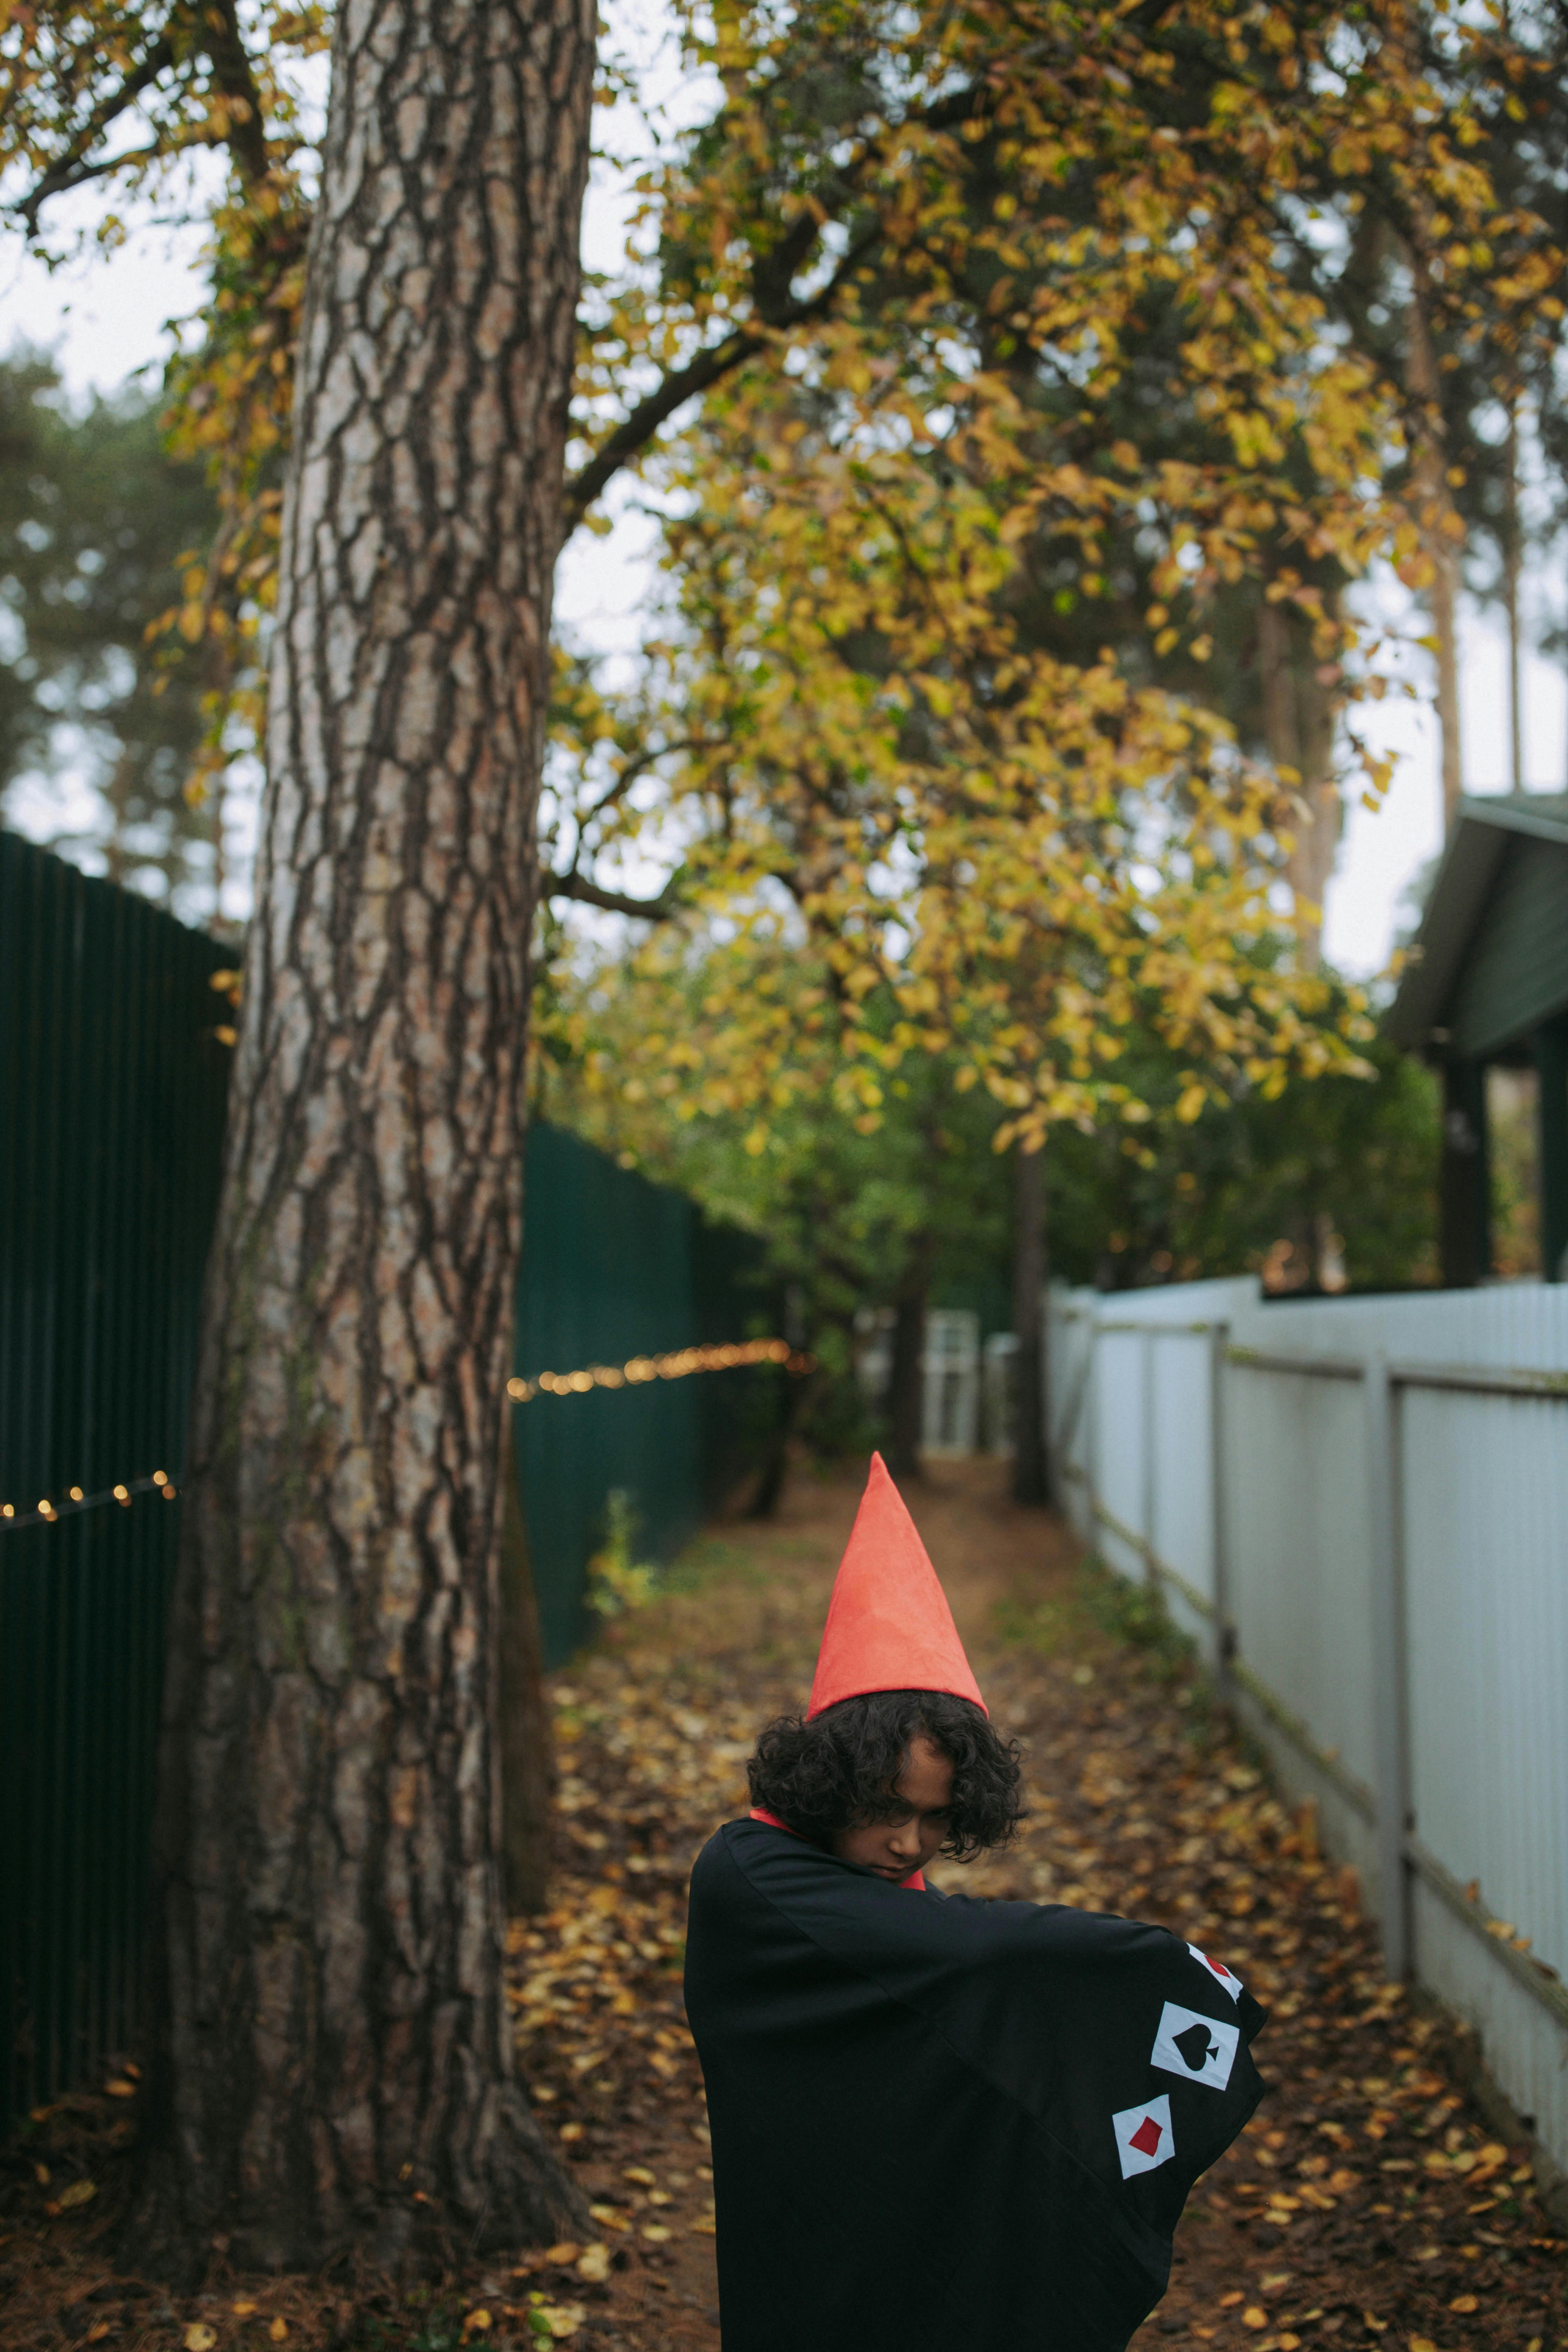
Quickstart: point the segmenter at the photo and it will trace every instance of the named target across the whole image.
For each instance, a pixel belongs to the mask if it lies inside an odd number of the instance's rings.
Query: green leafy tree
[[[823,1080],[830,1034],[803,1026],[792,1045],[768,1118],[715,1089],[672,1086],[662,1042],[668,1031],[697,1021],[715,975],[700,959],[663,979],[642,977],[610,959],[591,974],[555,975],[541,1012],[534,1083],[536,1109],[689,1192],[708,1211],[760,1236],[770,1273],[792,1301],[793,1339],[818,1360],[810,1386],[791,1391],[791,1425],[828,1453],[866,1441],[868,1418],[856,1377],[857,1322],[867,1308],[894,1312],[892,1391],[877,1408],[875,1433],[907,1473],[919,1466],[920,1349],[928,1299],[949,1285],[997,1280],[1008,1255],[1010,1168],[994,1149],[1004,1114],[984,1091],[956,1092],[950,1058],[924,1053],[904,1059],[884,1082],[876,1112],[847,1115]],[[770,960],[779,997],[801,1004],[826,995],[822,966],[805,954],[782,950]],[[885,991],[860,1008],[867,1024],[889,1034],[898,1012]]]
[[[0,364],[0,791],[31,772],[53,779],[72,769],[96,795],[99,813],[83,829],[53,835],[51,846],[98,853],[110,877],[160,895],[205,918],[211,912],[221,871],[221,807],[195,807],[184,791],[205,724],[200,666],[163,663],[149,635],[181,593],[180,561],[211,539],[216,505],[201,467],[172,458],[163,443],[157,402],[132,393],[72,412],[49,360],[24,353]]]
[[[1269,1287],[1281,1290],[1341,1283],[1373,1289],[1431,1282],[1436,1271],[1436,1197],[1441,1108],[1432,1072],[1380,1040],[1365,1049],[1371,1076],[1289,1080],[1274,1095],[1254,1088],[1184,1124],[1171,1114],[1178,1093],[1177,1072],[1151,1040],[1132,1050],[1142,1066],[1137,1082],[1156,1108],[1149,1126],[1134,1133],[1058,1131],[1047,1165],[1054,1270],[1062,1278],[1109,1288],[1258,1271]]]

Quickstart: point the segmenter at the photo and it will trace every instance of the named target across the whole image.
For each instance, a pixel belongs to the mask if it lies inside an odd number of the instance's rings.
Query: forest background
[[[190,657],[171,660],[170,618],[193,628],[180,578],[221,527],[222,493],[188,452],[191,431],[148,377],[87,402],[68,398],[58,364],[19,344],[0,373],[0,430],[7,457],[4,602],[12,629],[0,660],[0,793],[34,835],[202,920],[248,903],[247,814],[258,768],[242,727],[212,756],[215,682],[225,660],[208,633]],[[1064,1277],[1117,1283],[1263,1267],[1271,1285],[1349,1281],[1367,1286],[1432,1278],[1436,1095],[1421,1072],[1381,1055],[1376,1081],[1316,1090],[1292,1082],[1279,1104],[1211,1105],[1190,1131],[1166,1118],[1144,1137],[1064,1129],[1047,1172],[1053,1267]],[[649,1118],[647,1099],[611,1105],[589,1071],[568,1074],[558,1030],[535,1087],[548,1112],[768,1235],[779,1270],[795,1285],[805,1328],[830,1366],[847,1370],[850,1315],[870,1303],[968,1295],[1005,1271],[1011,1223],[1008,1171],[984,1163],[1000,1118],[970,1112],[941,1146],[967,1170],[961,1181],[921,1182],[933,1119],[892,1108],[880,1143],[847,1148],[840,1122],[774,1124],[761,1169],[745,1153],[752,1120]],[[1552,406],[1528,409],[1510,446],[1505,413],[1479,382],[1467,387],[1463,455],[1503,444],[1457,511],[1467,530],[1456,581],[1473,614],[1498,614],[1514,733],[1506,781],[1537,782],[1524,754],[1532,712],[1517,708],[1532,655],[1558,656],[1565,637],[1545,580],[1562,566]],[[671,55],[679,28],[627,23],[606,86],[592,241],[624,269],[637,169],[701,110],[699,82]],[[72,227],[32,245],[59,274],[60,291],[17,285],[24,316],[95,299],[84,268],[134,278],[153,216],[198,262],[201,205],[186,229],[140,190],[109,226],[71,193]],[[1528,1106],[1501,1106],[1496,1170],[1500,1271],[1528,1271],[1533,1241]],[[546,967],[572,985],[625,969],[637,930],[557,902]],[[646,594],[671,507],[667,482],[615,499],[614,548],[635,598]],[[641,782],[638,826],[603,845],[600,857],[654,897],[671,860],[657,770]],[[1405,645],[1384,644],[1385,675],[1418,679],[1426,623],[1384,567],[1360,594],[1368,609],[1405,607]],[[626,630],[566,621],[563,637],[578,675],[629,682]],[[1246,624],[1218,705],[1267,753]],[[321,112],[324,60],[297,39],[289,60],[300,131]],[[850,1392],[837,1381],[820,1389],[819,1435],[844,1419]],[[1180,1088],[1145,1055],[1139,1088],[1168,1109]],[[1371,741],[1398,740],[1400,715],[1388,704],[1362,713]],[[182,337],[202,333],[197,307]]]
[[[696,106],[647,155],[620,268],[579,278],[595,29],[583,8],[382,1],[335,24],[313,8],[13,5],[1,24],[5,185],[16,231],[47,252],[87,191],[87,234],[111,256],[137,206],[183,207],[209,237],[207,295],[149,412],[67,413],[33,360],[5,377],[6,761],[91,739],[104,758],[98,854],[124,878],[178,890],[216,871],[230,773],[266,757],[255,913],[244,942],[226,1175],[183,1508],[158,1835],[160,2017],[142,2232],[174,2265],[224,2227],[247,2257],[287,2264],[404,2227],[416,2159],[433,2207],[511,2241],[573,2218],[572,2195],[521,2109],[505,2055],[487,1769],[520,1143],[526,1100],[754,1226],[795,1291],[800,1336],[841,1371],[854,1308],[893,1306],[895,1386],[933,1286],[1010,1246],[1025,1374],[1047,1230],[1058,1270],[1130,1281],[1262,1261],[1288,1282],[1420,1278],[1435,1115],[1423,1073],[1380,1052],[1367,993],[1323,965],[1321,909],[1349,794],[1383,795],[1390,766],[1364,723],[1410,656],[1379,581],[1414,599],[1435,675],[1445,815],[1461,792],[1460,593],[1494,593],[1510,634],[1511,781],[1522,777],[1525,542],[1562,530],[1566,39],[1557,11],[1226,5],[693,10],[679,26]],[[613,665],[548,639],[555,555],[618,478],[637,481],[653,550],[644,628]],[[312,96],[330,37],[334,81],[324,131]],[[404,1934],[409,1876],[434,1927]]]

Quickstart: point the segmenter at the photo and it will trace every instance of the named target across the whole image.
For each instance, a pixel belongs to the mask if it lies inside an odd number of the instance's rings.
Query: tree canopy
[[[1346,710],[1378,685],[1376,652],[1341,593],[1382,558],[1422,588],[1457,535],[1478,387],[1548,382],[1563,319],[1562,194],[1549,155],[1563,101],[1557,18],[1392,1],[1292,9],[1222,0],[1131,9],[1018,0],[952,17],[834,2],[784,11],[731,4],[677,14],[689,71],[714,100],[693,130],[654,151],[625,272],[588,289],[568,513],[586,518],[616,472],[637,467],[664,516],[672,592],[638,688],[574,746],[581,778],[558,894],[626,904],[591,852],[638,838],[687,852],[672,897],[763,920],[784,887],[853,1003],[900,938],[910,1021],[928,1044],[962,1034],[968,1066],[1014,1091],[1026,1124],[1083,1107],[1082,1004],[1058,1005],[1038,938],[1032,992],[997,992],[1043,892],[1108,992],[1112,1032],[1139,988],[1201,1059],[1268,1053],[1278,1011],[1219,971],[1292,876],[1308,931],[1326,861],[1298,854],[1357,762]],[[329,35],[320,8],[125,9],[94,3],[12,12],[2,164],[19,222],[47,240],[56,196],[90,183],[104,194],[99,235],[111,246],[135,200],[190,184],[212,225],[212,299],[169,383],[174,446],[208,460],[222,516],[169,625],[208,646],[210,771],[255,724],[315,159],[300,77]],[[222,185],[188,167],[203,148],[222,158]],[[1302,1044],[1287,1011],[1279,1035],[1286,1066]],[[1411,370],[1417,331],[1434,371]]]

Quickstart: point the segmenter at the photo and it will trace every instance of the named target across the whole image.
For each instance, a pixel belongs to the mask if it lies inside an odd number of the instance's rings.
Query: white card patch
[[[1216,1961],[1197,1947],[1189,1943],[1187,1948],[1222,1987],[1233,2000],[1237,2000],[1242,1989],[1242,1980],[1222,1963]]]
[[[1173,2156],[1173,2142],[1168,2097],[1163,2095],[1147,2103],[1115,2114],[1111,2117],[1123,2179],[1156,2168]]]
[[[1152,2065],[1187,2080],[1223,2091],[1228,2082],[1240,2036],[1238,2026],[1208,2018],[1168,2000],[1164,2005],[1151,2056]]]

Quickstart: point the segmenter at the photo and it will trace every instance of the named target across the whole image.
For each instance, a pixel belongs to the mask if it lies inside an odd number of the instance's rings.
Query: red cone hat
[[[940,1582],[910,1516],[879,1453],[873,1454],[867,1488],[833,1589],[807,1710],[809,1717],[847,1698],[881,1689],[939,1690],[969,1700],[986,1711]]]

